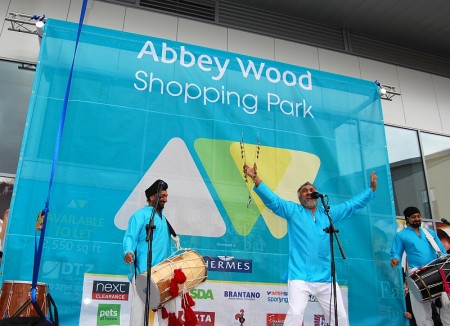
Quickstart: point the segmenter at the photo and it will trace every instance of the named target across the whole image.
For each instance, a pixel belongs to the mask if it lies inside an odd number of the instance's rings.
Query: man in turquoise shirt
[[[279,216],[286,219],[288,224],[289,257],[288,270],[288,293],[289,307],[284,324],[286,326],[297,326],[302,324],[305,310],[310,295],[315,296],[324,310],[326,319],[331,319],[330,325],[335,325],[335,315],[334,306],[330,304],[332,298],[330,235],[323,230],[331,225],[323,207],[317,207],[317,198],[311,197],[312,193],[317,192],[315,186],[308,182],[302,185],[297,192],[300,203],[296,203],[282,199],[270,190],[257,174],[254,168],[244,165],[244,173],[252,178],[255,184],[254,190],[269,209]],[[373,198],[377,185],[377,176],[372,171],[370,179],[371,183],[370,187],[344,203],[331,207],[329,213],[334,223],[339,222],[350,216],[370,203]],[[340,326],[348,326],[348,317],[344,307],[342,296],[338,285],[336,291],[338,322]]]
[[[406,254],[410,273],[416,269],[426,265],[438,258],[440,254],[447,252],[436,234],[433,230],[427,229],[428,232],[434,240],[439,250],[435,250],[421,227],[422,220],[420,212],[417,207],[407,207],[404,211],[407,227],[396,233],[391,249],[391,267],[397,267],[401,262],[404,251]],[[422,302],[418,301],[414,295],[411,295],[411,302],[412,310],[418,326],[433,326],[431,301]],[[450,326],[450,311],[448,307],[448,300],[443,300],[445,303],[440,311],[440,314],[443,325]]]
[[[147,229],[146,226],[150,223],[150,219],[157,199],[157,194],[159,191],[159,202],[154,215],[154,222],[155,228],[153,232],[152,253],[152,258],[151,267],[155,266],[159,263],[163,261],[171,255],[171,241],[168,225],[165,217],[163,214],[163,209],[168,199],[168,195],[167,191],[168,187],[167,183],[161,180],[157,180],[144,192],[149,204],[134,213],[129,220],[127,229],[124,236],[123,243],[124,261],[128,264],[134,263],[136,272],[131,267],[129,278],[135,286],[135,276],[147,271],[148,255]],[[137,291],[142,291],[145,289],[137,289],[134,285],[135,295],[132,304],[131,318],[130,325],[144,325],[145,311],[145,305],[137,294]],[[159,325],[167,325],[168,319],[162,319],[160,311],[158,311]]]

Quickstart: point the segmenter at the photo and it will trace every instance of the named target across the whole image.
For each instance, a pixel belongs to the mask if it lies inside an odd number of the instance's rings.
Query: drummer
[[[164,215],[163,210],[168,198],[168,184],[162,180],[156,180],[149,188],[145,190],[145,194],[148,204],[134,213],[129,220],[127,229],[123,239],[123,245],[124,259],[126,264],[134,263],[134,266],[130,268],[130,273],[129,277],[133,284],[134,289],[136,276],[147,271],[147,267],[148,247],[146,226],[148,225],[159,196],[159,203],[157,204],[154,216],[154,222],[155,228],[153,232],[152,253],[152,258],[151,267],[152,267],[163,261],[171,255],[171,239],[168,224]],[[131,313],[130,325],[144,325],[145,311],[145,305],[135,291],[135,295],[133,299]],[[159,325],[168,325],[168,318],[163,319],[161,310],[158,310],[158,315]],[[170,301],[166,306],[169,312],[176,309],[173,307],[167,307],[167,305],[173,305]]]
[[[408,207],[403,211],[406,221],[407,227],[395,234],[391,249],[391,265],[394,269],[401,261],[404,252],[406,253],[408,265],[410,269],[410,273],[416,269],[426,265],[447,252],[437,235],[433,230],[420,228],[422,222],[420,210],[416,207]],[[412,310],[418,326],[433,326],[431,301],[421,302],[411,295],[411,300]],[[450,310],[447,304],[444,304],[440,311],[440,314],[443,325],[450,326]],[[429,241],[427,238],[426,231],[430,234],[433,240]],[[436,246],[436,251],[433,246]]]

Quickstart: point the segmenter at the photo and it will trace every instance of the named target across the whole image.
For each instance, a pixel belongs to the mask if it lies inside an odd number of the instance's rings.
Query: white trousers
[[[145,304],[140,298],[137,293],[135,285],[135,278],[133,278],[132,285],[134,292],[133,300],[131,304],[130,321],[130,326],[144,326],[145,320]],[[158,309],[157,313],[158,317],[158,326],[167,326],[169,318],[163,319],[162,316],[161,309]],[[176,300],[171,300],[173,301],[168,302],[165,306],[168,312],[175,311],[176,306],[175,304]],[[149,326],[153,325],[153,321],[151,320],[149,315]]]
[[[448,297],[447,293],[443,292],[441,296],[442,308],[438,309],[440,315],[441,321],[444,326],[450,326],[450,301]]]
[[[414,295],[410,295],[411,306],[416,322],[417,326],[433,326],[434,324],[433,320],[432,319],[432,312],[431,303],[430,301],[426,302],[421,302],[416,299]]]
[[[331,316],[331,326],[335,325],[334,299],[331,297],[332,283],[312,282],[307,282],[299,280],[292,280],[288,282],[288,293],[289,307],[285,321],[283,326],[295,326],[302,325],[305,310],[311,295],[315,297],[325,312],[325,322],[329,321]],[[341,292],[337,283],[336,286],[337,309],[338,317],[338,326],[348,326],[348,316],[344,306]]]
[[[430,301],[425,302],[421,302],[416,299],[414,295],[410,295],[411,305],[412,309],[416,322],[417,326],[433,326],[434,324],[432,317],[432,310]],[[450,302],[446,293],[444,292],[441,297],[442,308],[437,308],[443,325],[446,326],[450,326]]]

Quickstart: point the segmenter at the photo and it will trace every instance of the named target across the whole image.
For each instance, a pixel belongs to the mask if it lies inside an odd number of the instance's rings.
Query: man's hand
[[[254,169],[249,166],[246,164],[244,164],[243,169],[244,175],[246,175],[250,177],[252,179],[256,178],[255,177],[255,173]]]
[[[250,167],[246,164],[244,164],[243,169],[244,175],[248,176],[252,179],[255,184],[255,186],[258,186],[261,182],[261,180],[257,174],[256,170],[257,168],[256,163],[255,163],[253,168]]]
[[[127,253],[126,254],[124,258],[125,263],[128,264],[132,263],[134,261],[134,257],[133,253],[129,252]]]
[[[391,267],[393,267],[393,268],[397,266],[398,264],[398,260],[397,258],[393,258],[392,260],[391,258]]]
[[[377,188],[377,177],[374,171],[372,171],[370,177],[371,184],[370,185],[370,189],[371,187],[372,191],[375,191]]]

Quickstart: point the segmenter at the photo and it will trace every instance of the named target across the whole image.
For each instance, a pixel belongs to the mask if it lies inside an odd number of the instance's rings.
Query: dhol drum
[[[186,277],[186,281],[179,286],[179,294],[183,293],[183,289],[190,290],[206,280],[207,276],[207,268],[203,257],[193,250],[186,249],[183,253],[178,254],[181,250],[175,253],[171,256],[151,269],[150,296],[150,302],[149,307],[152,309],[157,309],[173,299],[170,293],[170,285],[171,281],[174,276],[174,271],[178,269],[182,270]],[[136,289],[141,300],[145,303],[147,290],[147,273],[145,272],[138,275],[136,279]]]
[[[410,291],[418,301],[423,302],[429,301],[439,297],[444,290],[444,285],[441,273],[445,276],[446,282],[450,282],[450,256],[447,255],[431,262],[415,271],[406,278]],[[442,272],[438,271],[442,268]]]
[[[4,281],[0,295],[0,319],[12,317],[29,299],[31,302],[31,293],[32,283],[24,281]],[[36,290],[36,303],[46,317],[48,312],[47,300],[48,286],[43,283],[37,283]],[[26,317],[39,316],[39,315],[34,306],[30,303],[25,308],[17,317]]]

